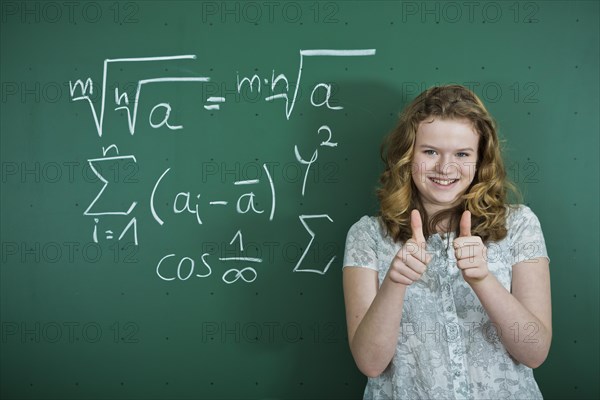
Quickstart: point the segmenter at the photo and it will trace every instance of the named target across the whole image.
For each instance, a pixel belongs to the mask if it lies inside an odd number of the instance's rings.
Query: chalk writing
[[[237,179],[233,183],[234,198],[199,191],[196,186],[170,193],[168,184],[173,167],[168,167],[156,176],[151,192],[147,194],[152,220],[160,226],[168,226],[169,215],[189,215],[197,225],[204,225],[203,215],[214,207],[234,210],[237,215],[253,214],[271,223],[277,216],[277,183],[273,178],[266,163],[262,163],[267,179]],[[106,109],[125,113],[128,133],[133,136],[141,123],[138,119],[143,88],[157,85],[203,85],[212,80],[210,76],[167,76],[145,77],[136,81],[134,94],[115,86],[113,103],[108,101],[107,88],[109,74],[113,66],[140,63],[166,63],[179,60],[195,61],[197,56],[189,54],[170,56],[104,59],[99,105],[93,103],[92,98],[97,86],[91,76],[68,82],[72,102],[84,101],[88,104],[97,136],[102,139],[105,129]],[[127,200],[118,208],[103,200],[107,193],[120,193],[119,183],[108,180],[104,171],[112,165],[125,162],[139,164],[134,154],[120,155],[118,145],[114,143],[102,148],[102,156],[87,159],[90,168],[103,185],[82,214],[94,220],[92,238],[95,244],[103,240],[122,240],[128,233],[138,247],[138,216],[132,215],[141,199]],[[178,257],[174,252],[164,256],[156,263],[156,276],[167,282],[178,280],[185,281],[193,277],[204,279],[226,264],[230,264],[221,275],[221,280],[228,285],[240,282],[251,283],[257,280],[263,258],[245,256],[242,229],[237,229],[228,245],[238,248],[239,257],[215,257],[208,253]],[[236,72],[237,93],[247,90],[258,93],[267,102],[282,102],[285,120],[290,120],[298,98],[298,91],[301,84],[305,58],[318,57],[358,57],[375,55],[375,49],[314,49],[299,51],[299,64],[292,90],[287,75],[273,69],[269,76],[240,76],[240,71]],[[299,192],[302,197],[308,196],[310,192],[307,181],[311,168],[319,158],[319,150],[329,152],[339,148],[332,129],[328,124],[322,124],[315,134],[324,136],[324,140],[314,149],[301,149],[297,144],[293,146],[293,158],[304,169],[304,177]],[[314,245],[316,235],[309,225],[309,220],[319,219],[334,222],[328,213],[298,215],[299,222],[310,238],[293,268],[293,272],[307,272],[324,275],[335,259],[335,255],[321,265],[305,265],[306,256]],[[150,104],[147,126],[152,129],[166,129],[172,131],[185,131],[185,123],[172,116],[173,106],[167,100]],[[334,112],[342,110],[343,106],[330,104],[332,89],[331,82],[319,82],[310,89],[310,106],[320,108],[325,108]],[[210,96],[201,100],[202,109],[209,112],[220,111],[226,104],[226,97]],[[128,219],[120,232],[103,228],[104,222],[100,218],[114,218],[118,216]],[[157,201],[168,198],[172,207],[170,212],[158,210]],[[267,188],[270,194],[270,203],[262,200],[257,191],[259,187]],[[137,193],[143,199],[145,193]]]

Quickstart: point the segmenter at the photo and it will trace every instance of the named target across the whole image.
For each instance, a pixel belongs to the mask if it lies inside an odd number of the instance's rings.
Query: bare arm
[[[420,278],[431,258],[425,251],[426,243],[423,236],[421,220],[418,211],[413,210],[411,217],[411,226],[413,235],[398,252],[390,263],[390,267],[380,287],[378,281],[378,271],[359,267],[343,268],[343,282],[349,345],[357,366],[366,376],[373,377],[380,375],[389,364],[393,357],[398,339],[406,287]]]
[[[547,258],[537,258],[519,263],[513,266],[512,293],[508,292],[491,273],[481,280],[470,283],[473,290],[486,310],[491,321],[498,327],[501,334],[500,339],[510,354],[518,361],[532,368],[536,368],[544,362],[548,354],[552,337],[551,306],[549,265]]]
[[[513,358],[531,368],[536,368],[544,362],[548,354],[552,337],[550,279],[548,258],[540,257],[520,262],[512,266],[512,293],[505,289],[493,274],[489,272],[487,264],[487,249],[478,236],[470,236],[471,216],[469,211],[465,211],[460,222],[460,237],[454,240],[454,244],[457,263],[466,282],[471,286],[492,322],[499,328],[500,339]]]
[[[356,364],[363,374],[372,377],[380,375],[388,365],[394,354],[399,332],[406,286],[392,281],[389,277],[389,272],[378,290],[378,275],[377,271],[364,268],[344,268],[343,279],[349,345]]]

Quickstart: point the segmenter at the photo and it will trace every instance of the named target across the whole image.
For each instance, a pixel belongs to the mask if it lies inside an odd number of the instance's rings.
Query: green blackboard
[[[363,215],[378,212],[374,192],[382,165],[379,156],[380,141],[394,127],[399,111],[421,91],[436,84],[461,83],[479,95],[499,122],[508,173],[541,221],[551,261],[554,337],[549,359],[535,373],[545,398],[598,398],[599,188],[599,6],[597,1],[272,1],[87,1],[81,2],[1,1],[1,324],[0,395],[6,399],[81,398],[360,398],[366,381],[354,364],[348,348],[340,271],[347,229]]]

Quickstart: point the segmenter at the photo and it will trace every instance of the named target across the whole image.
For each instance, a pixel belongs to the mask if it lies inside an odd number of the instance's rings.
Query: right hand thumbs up
[[[426,266],[431,260],[431,256],[426,251],[426,241],[423,234],[421,217],[419,211],[415,209],[416,210],[412,210],[410,219],[412,234],[411,238],[407,240],[395,256],[390,265],[389,276],[391,280],[397,283],[403,284],[407,286],[420,279],[426,268]]]

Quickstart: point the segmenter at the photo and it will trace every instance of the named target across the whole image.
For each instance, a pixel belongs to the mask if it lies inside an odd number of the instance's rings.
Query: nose
[[[444,154],[439,157],[437,165],[436,166],[436,172],[443,176],[448,177],[458,178],[460,174],[460,166],[452,159],[452,155]]]
[[[450,162],[450,157],[447,155],[443,154],[438,157],[438,159],[436,163],[436,171],[440,173],[441,173],[447,169]]]

